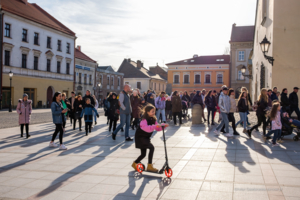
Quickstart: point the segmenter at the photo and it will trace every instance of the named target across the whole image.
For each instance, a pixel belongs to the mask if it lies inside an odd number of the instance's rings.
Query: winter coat
[[[230,98],[230,109],[229,113],[235,113],[237,109],[236,102],[234,96],[231,95]]]
[[[53,122],[55,124],[64,124],[62,123],[66,121],[65,115],[62,113],[63,109],[61,102],[58,103],[54,101],[51,103],[51,107]]]
[[[125,114],[127,115],[132,113],[132,109],[130,100],[130,96],[123,90],[119,95],[120,110],[120,114]]]
[[[87,104],[86,103],[86,99],[89,98],[90,100],[90,105],[95,106],[95,102],[93,97],[90,95],[87,96],[86,94],[83,98],[84,106],[84,108]]]
[[[18,103],[17,108],[16,110],[19,115],[19,124],[30,124],[30,119],[32,111],[32,101],[30,100],[25,101],[21,99],[19,99]]]
[[[286,93],[281,93],[281,105],[282,107],[286,107],[290,106],[290,103]]]
[[[251,98],[249,92],[247,95],[247,99],[252,107],[252,104],[253,106]]]
[[[140,114],[141,98],[139,96],[135,96],[134,98],[133,94],[130,98],[132,110],[132,116],[130,117],[135,118],[140,118]]]
[[[165,110],[172,110],[172,102],[170,101],[166,101],[166,106]]]
[[[224,95],[224,94],[222,91],[219,97],[219,100],[218,105],[220,108],[220,112],[225,113],[229,113],[230,109],[230,105],[231,105],[230,101],[230,97],[228,95]]]
[[[276,115],[275,119],[272,120],[272,127],[271,125],[272,130],[279,130],[277,129],[281,130],[282,126],[280,112],[279,110]]]
[[[165,102],[166,98],[164,97],[162,97],[158,96],[155,100],[155,107],[158,109],[163,109],[161,110],[165,109],[166,105],[166,100]]]
[[[118,120],[119,118],[119,111],[120,107],[119,104],[118,99],[109,98],[108,100],[110,103],[110,108],[108,110],[108,118],[113,121]]]
[[[240,99],[238,102],[238,111],[241,112],[247,112],[248,110],[248,105],[246,105],[246,103],[247,99],[241,98]]]
[[[192,93],[190,95],[190,99],[191,101],[194,97],[195,95],[196,94]]]
[[[278,100],[277,94],[274,92],[272,92],[271,96],[272,102],[274,100]]]
[[[148,95],[147,102],[147,103],[152,104],[155,108],[155,102],[154,98],[150,98]]]
[[[171,103],[172,101],[172,113],[181,112],[182,112],[182,105],[181,101],[182,102],[180,98],[180,96],[172,96]]]
[[[135,134],[135,144],[136,148],[143,149],[145,149],[151,147],[151,142],[150,137],[151,137],[154,130],[160,131],[163,129],[161,128],[156,128],[157,122],[152,118],[147,120],[145,119],[144,119],[141,121],[139,126]]]
[[[191,100],[191,98],[187,95],[183,95],[182,98],[183,101],[190,102]]]
[[[84,118],[85,122],[93,122],[93,110],[97,115],[98,118],[99,116],[97,110],[95,109],[93,105],[89,104],[89,106],[87,103],[86,105],[83,109],[80,116],[82,118],[84,114]]]
[[[258,103],[257,111],[256,112],[257,116],[264,116],[266,114],[266,110],[268,107],[268,102],[267,102],[262,98]]]
[[[203,99],[200,93],[200,91],[197,91],[197,94],[193,97],[192,102],[195,106],[195,104],[200,104],[201,106],[205,105],[203,103]]]
[[[289,101],[292,108],[298,108],[298,97],[297,93],[293,92],[291,93],[290,93],[289,97]]]
[[[268,95],[268,107],[272,107],[272,101],[271,96]]]
[[[205,99],[205,105],[206,105],[208,109],[212,110],[216,108],[214,107],[218,106],[216,105],[216,101],[215,96],[207,96]]]
[[[83,102],[82,100],[80,101],[76,99],[75,98],[74,105],[74,117],[75,119],[79,119],[82,117],[80,117],[82,112],[83,106]],[[81,105],[81,107],[78,106]]]

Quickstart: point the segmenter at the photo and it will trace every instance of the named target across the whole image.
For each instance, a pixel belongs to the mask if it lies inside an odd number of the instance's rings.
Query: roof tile
[[[230,55],[213,55],[211,56],[201,56],[184,60],[179,61],[171,63],[166,64],[167,66],[170,65],[184,65],[201,64],[229,64],[230,62]]]
[[[96,63],[96,61],[92,59],[80,51],[76,48],[75,49],[75,58],[81,59],[87,61],[91,62]]]

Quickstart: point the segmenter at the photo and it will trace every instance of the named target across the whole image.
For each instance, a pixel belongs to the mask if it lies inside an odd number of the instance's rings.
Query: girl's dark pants
[[[22,124],[20,126],[21,133],[21,137],[23,137],[23,135],[24,125],[25,125],[26,132],[26,136],[28,136],[29,130],[29,124]]]
[[[73,127],[74,131],[76,127],[76,123],[77,119],[79,123],[79,129],[81,129],[82,123],[81,118],[77,118],[79,119],[74,118],[73,121]]]
[[[213,109],[207,108],[208,114],[207,119],[209,124],[210,120],[209,119],[210,117],[210,113],[211,115],[211,121],[213,124],[214,120],[214,113],[216,110],[217,109]]]
[[[178,123],[176,121],[176,116],[178,116],[180,124],[182,124],[182,113],[180,112],[174,112],[173,114],[173,118],[174,124]]]
[[[152,164],[153,156],[155,147],[154,149],[154,147],[150,142],[148,149],[149,149],[148,160],[148,164]],[[137,159],[135,162],[136,163],[140,163],[143,158],[145,158],[147,149],[141,149],[141,154]]]
[[[263,124],[263,135],[266,135],[266,131],[267,123],[265,115],[260,115],[256,117],[258,118],[258,124],[254,126],[250,129],[250,133],[251,132],[255,129],[257,129],[260,125],[261,127],[262,122]]]
[[[115,131],[117,122],[117,120],[110,120],[109,126],[109,130],[110,132],[113,125],[113,131]]]
[[[234,113],[230,113],[229,112],[228,117],[229,122],[232,122],[232,127],[234,131],[235,133],[236,131],[236,129],[235,122],[236,124],[235,120]],[[225,132],[225,131],[224,128],[225,130],[225,125],[224,125],[221,130],[221,132]]]
[[[87,135],[89,131],[91,134],[91,127],[93,122],[85,122],[85,127],[86,133]]]
[[[63,134],[63,128],[62,124],[55,124],[56,126],[56,128],[52,138],[52,141],[54,141],[58,133],[59,132],[60,132],[59,137],[60,144],[64,143],[62,142]]]

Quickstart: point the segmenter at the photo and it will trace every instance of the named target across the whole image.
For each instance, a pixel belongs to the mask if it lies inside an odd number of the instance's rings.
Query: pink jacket
[[[276,130],[280,129],[281,131],[282,125],[281,120],[280,111],[278,111],[274,120],[272,120],[272,130]]]
[[[19,115],[19,124],[29,124],[30,122],[30,117],[32,110],[32,102],[31,100],[27,100],[27,102],[24,102],[21,98],[18,103],[17,108],[16,110]]]
[[[155,130],[157,131],[161,131],[162,130],[161,126],[160,128],[158,128],[155,126],[159,123],[155,122],[155,125],[149,125],[147,124],[147,120],[145,119],[141,121],[140,124],[140,128],[146,132],[151,133]]]

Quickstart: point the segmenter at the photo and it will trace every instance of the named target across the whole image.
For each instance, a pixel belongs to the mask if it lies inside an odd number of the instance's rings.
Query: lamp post
[[[242,75],[245,77],[249,77],[247,78],[252,79],[252,75],[247,75],[245,74],[246,70],[246,68],[244,65],[241,69]]]
[[[275,59],[272,57],[266,55],[266,54],[268,51],[271,44],[266,37],[265,35],[265,37],[260,44],[262,52],[263,52],[264,56],[273,67],[273,63]]]
[[[9,108],[9,112],[12,112],[12,91],[11,93],[12,89],[11,91],[12,86],[11,82],[12,83],[13,72],[10,71],[9,73],[10,81],[10,97]]]

